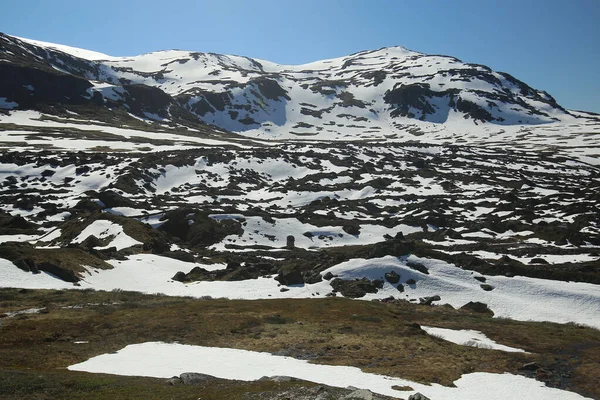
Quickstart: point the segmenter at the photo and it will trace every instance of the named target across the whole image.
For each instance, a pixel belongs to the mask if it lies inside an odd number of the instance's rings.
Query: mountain
[[[34,341],[54,355],[43,365],[63,366],[65,350],[77,361],[133,343],[157,340],[275,352],[281,355],[365,367],[395,376],[408,374],[426,392],[423,382],[451,384],[468,371],[506,372],[540,380],[548,385],[597,397],[597,352],[600,306],[600,118],[594,114],[563,109],[552,97],[507,74],[445,56],[429,56],[396,46],[298,66],[287,66],[245,57],[181,51],[164,51],[132,57],[118,57],[0,34],[0,297],[0,316],[10,329],[23,329],[25,355]],[[429,328],[463,329],[460,334],[490,342],[479,330],[508,345],[524,347],[527,353],[491,355],[486,347],[465,349],[427,334]],[[80,328],[91,350],[68,349]],[[11,342],[0,342],[0,360],[16,360]],[[40,310],[66,322],[34,325],[47,317]],[[205,307],[228,311],[225,319],[216,311],[203,315]],[[377,302],[353,302],[342,298],[373,300]],[[231,303],[220,298],[254,300]],[[15,363],[21,372],[32,366]],[[378,393],[395,393],[387,386]],[[154,315],[161,321],[150,327]]]
[[[374,138],[406,135],[408,129],[414,135],[424,134],[427,126],[448,124],[457,128],[486,123],[501,126],[546,124],[559,121],[573,121],[578,116],[564,109],[547,93],[532,88],[507,73],[496,72],[485,66],[465,63],[453,57],[428,55],[397,47],[361,52],[340,58],[293,66],[245,57],[182,51],[161,51],[133,57],[114,57],[69,47],[22,39],[0,34],[2,75],[11,77],[0,86],[0,96],[5,98],[5,108],[32,109],[58,103],[66,107],[84,104],[107,108],[122,108],[138,117],[187,123],[191,121],[213,125],[225,130],[268,139],[310,136],[315,138],[338,139]]]

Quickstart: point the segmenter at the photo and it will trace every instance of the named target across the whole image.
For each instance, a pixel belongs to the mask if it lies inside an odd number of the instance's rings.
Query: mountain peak
[[[173,50],[160,51],[129,57],[116,57],[72,47],[3,35],[0,53],[6,64],[4,68],[21,68],[25,66],[41,70],[48,75],[68,73],[84,89],[58,97],[77,103],[93,102],[98,107],[121,107],[141,118],[155,115],[163,119],[176,120],[184,115],[186,121],[209,124],[225,130],[259,138],[278,139],[306,137],[330,140],[420,136],[432,131],[474,131],[482,124],[500,132],[504,127],[548,124],[573,120],[575,116],[566,111],[546,92],[534,89],[508,74],[494,71],[487,66],[465,63],[451,56],[428,55],[397,46],[361,51],[350,55],[298,65],[283,65],[264,60],[241,56]],[[26,88],[45,85],[42,79],[34,80],[22,73],[17,83],[3,83],[0,94],[11,108],[35,109],[57,96],[37,96],[42,90],[32,92]],[[143,86],[144,93],[155,93],[161,100],[146,104],[149,100],[131,94]]]

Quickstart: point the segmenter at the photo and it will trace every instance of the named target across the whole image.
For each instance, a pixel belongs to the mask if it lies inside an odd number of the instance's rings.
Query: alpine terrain
[[[447,56],[422,54],[398,46],[300,65],[284,65],[247,57],[174,50],[117,58],[86,50],[0,34],[0,397],[5,398],[381,399],[571,399],[600,398],[600,180],[600,115],[563,108],[549,93],[531,87],[509,74]]]

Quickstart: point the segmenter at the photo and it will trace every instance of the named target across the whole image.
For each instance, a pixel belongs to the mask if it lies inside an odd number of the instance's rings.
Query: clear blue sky
[[[179,49],[251,56],[285,64],[295,64],[346,55],[357,51],[399,45],[424,53],[452,55],[467,62],[485,64],[496,70],[508,72],[536,88],[548,91],[566,108],[600,112],[600,0],[364,0],[118,0],[89,1],[85,0],[4,0],[0,12],[0,31],[14,35],[90,49],[113,55],[133,55],[164,49]]]

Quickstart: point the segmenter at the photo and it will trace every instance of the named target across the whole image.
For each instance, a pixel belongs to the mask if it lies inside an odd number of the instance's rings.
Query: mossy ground
[[[202,387],[168,386],[165,380],[88,374],[69,371],[65,368],[94,356],[119,350],[129,344],[151,341],[161,341],[272,352],[310,360],[317,363],[355,366],[367,371],[424,382],[434,382],[449,385],[463,374],[477,371],[518,373],[523,363],[536,362],[543,371],[538,377],[549,383],[591,397],[600,397],[600,391],[595,383],[600,376],[600,331],[571,324],[535,323],[491,318],[483,315],[456,310],[446,306],[421,306],[403,302],[391,303],[356,301],[341,298],[238,301],[234,300],[181,298],[125,292],[61,291],[2,289],[0,293],[0,313],[44,307],[48,312],[1,318],[0,339],[0,397],[13,399],[56,398],[240,398],[248,391],[280,390],[271,383],[247,383],[219,380]],[[416,324],[429,325],[457,329],[477,329],[502,344],[522,348],[531,354],[511,353],[460,346],[426,335]],[[89,341],[83,345],[74,341]]]

